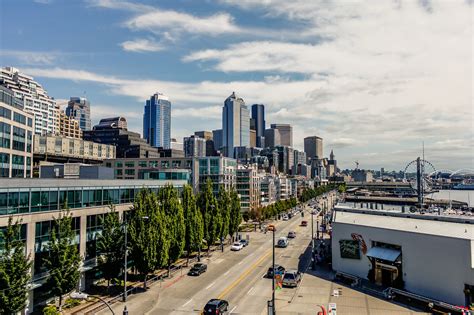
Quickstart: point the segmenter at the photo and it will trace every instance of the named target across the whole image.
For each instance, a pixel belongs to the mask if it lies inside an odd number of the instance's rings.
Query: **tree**
[[[198,249],[202,242],[204,235],[203,222],[202,215],[196,205],[196,200],[190,185],[186,185],[183,189],[182,196],[182,202],[184,214],[185,230],[185,248],[187,252],[188,260],[189,263],[189,256],[192,251]]]
[[[233,188],[230,193],[230,211],[229,230],[229,234],[232,235],[236,234],[238,231],[239,226],[242,220],[242,218],[240,202],[237,192]]]
[[[144,281],[144,289],[147,289],[147,278],[148,274],[154,271],[158,267],[165,265],[168,260],[169,241],[167,235],[165,217],[162,207],[158,204],[156,195],[152,193],[149,189],[141,189],[136,197],[132,208],[133,212],[133,216],[129,225],[129,230],[132,247],[131,253],[136,269],[143,275]]]
[[[182,255],[184,248],[186,227],[184,221],[183,207],[180,203],[177,190],[171,185],[167,185],[158,192],[158,201],[163,209],[166,219],[167,233],[167,237],[170,242],[168,254],[168,274],[169,276],[171,264],[175,261]]]
[[[118,213],[115,210],[115,206],[109,205],[110,211],[101,218],[102,232],[97,238],[97,247],[99,264],[99,268],[107,282],[107,290],[109,290],[111,280],[118,277],[123,267],[123,260],[125,252],[124,241],[125,241],[123,228],[120,222]]]
[[[4,230],[0,230],[0,314],[14,314],[19,312],[26,307],[27,296],[28,292],[27,285],[31,279],[30,269],[32,265],[29,254],[28,257],[25,252],[25,244],[20,238],[21,221],[15,221],[14,224],[11,216],[8,221],[8,225]]]
[[[206,241],[208,248],[208,252],[218,237],[219,231],[217,228],[220,226],[221,217],[219,212],[217,200],[213,193],[212,182],[208,177],[206,185],[199,195],[198,200],[198,204],[203,218],[204,226],[204,238]]]
[[[54,218],[54,222],[51,233],[51,237],[45,249],[49,252],[47,257],[45,257],[45,265],[49,272],[49,276],[47,280],[48,287],[50,287],[53,294],[59,298],[59,310],[62,311],[62,303],[63,295],[68,293],[77,287],[80,276],[79,270],[81,259],[79,254],[78,247],[75,243],[75,233],[72,227],[73,221],[72,216],[66,203],[58,218]]]
[[[218,203],[220,214],[221,220],[219,230],[219,238],[221,239],[225,239],[229,234],[230,217],[231,207],[231,201],[229,192],[227,192],[221,185],[221,187],[218,194]]]

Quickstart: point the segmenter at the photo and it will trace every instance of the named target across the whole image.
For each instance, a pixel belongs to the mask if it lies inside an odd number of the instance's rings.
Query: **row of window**
[[[22,213],[50,211],[54,211],[63,208],[66,202],[69,208],[78,208],[98,206],[113,204],[134,203],[134,198],[142,187],[132,188],[105,188],[99,187],[95,189],[72,188],[67,190],[61,190],[57,189],[51,190],[46,189],[42,190],[0,192],[0,215],[6,215]],[[157,193],[159,188],[150,188],[153,192]]]
[[[172,168],[182,168],[180,167],[188,168],[192,168],[192,160],[166,160],[158,161],[155,160],[151,161],[138,161],[136,165],[135,161],[125,161],[127,162],[120,161],[116,161],[114,165],[115,168],[124,168],[124,164],[126,168],[133,168],[137,165],[140,167],[144,167],[157,168],[160,166],[162,168],[170,168],[170,164]],[[112,162],[106,162],[106,167],[112,167]]]

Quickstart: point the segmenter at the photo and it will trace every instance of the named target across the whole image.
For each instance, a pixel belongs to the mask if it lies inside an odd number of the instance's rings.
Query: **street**
[[[184,269],[182,274],[176,273],[173,278],[152,286],[146,293],[130,296],[127,305],[129,314],[193,314],[200,313],[207,301],[213,298],[226,299],[229,303],[229,314],[266,314],[267,301],[271,299],[271,279],[263,277],[272,262],[272,233],[253,232],[249,234],[251,243],[240,251],[233,252],[228,249],[223,253],[215,252],[210,259],[202,259],[208,266],[208,271],[197,277],[186,276]],[[341,286],[315,276],[307,269],[310,263],[311,223],[306,227],[299,226],[302,220],[311,221],[311,215],[305,210],[305,218],[298,214],[287,221],[280,221],[275,224],[277,231],[275,237],[286,236],[290,230],[296,232],[296,238],[291,239],[288,248],[275,248],[276,263],[288,269],[297,269],[303,273],[303,280],[298,288],[284,288],[276,291],[276,314],[317,314],[319,303],[326,306],[330,302],[337,302],[339,314],[366,314],[372,307],[381,314],[410,314],[411,311],[396,305],[344,287],[340,297],[331,297],[331,293]],[[120,315],[124,307],[122,302],[113,305],[114,312]],[[99,314],[110,314],[109,310],[104,310]],[[375,313],[372,308],[369,313]],[[247,237],[245,232],[242,236]]]

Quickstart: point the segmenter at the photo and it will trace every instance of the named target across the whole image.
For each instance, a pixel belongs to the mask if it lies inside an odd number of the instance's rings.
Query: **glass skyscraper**
[[[243,99],[236,96],[234,91],[225,101],[222,114],[223,138],[223,145],[225,152],[224,152],[227,157],[234,157],[234,147],[250,147],[250,119],[249,111]]]
[[[252,113],[252,117],[255,121],[256,139],[256,145],[261,148],[265,147],[265,142],[264,135],[266,127],[265,124],[265,112],[264,105],[262,104],[255,104],[251,106]]]
[[[79,122],[79,126],[82,131],[86,131],[91,130],[90,104],[90,103],[86,98],[78,97],[70,97],[66,111],[66,116],[67,116],[76,120]]]
[[[152,147],[162,147],[166,149],[171,149],[171,104],[168,97],[160,93],[156,93],[147,101],[144,109],[143,124],[143,136]]]

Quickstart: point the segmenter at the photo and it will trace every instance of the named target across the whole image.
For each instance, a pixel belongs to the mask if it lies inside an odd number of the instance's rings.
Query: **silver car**
[[[295,270],[287,270],[284,275],[282,284],[286,287],[297,287],[301,280],[301,274],[299,271]]]

